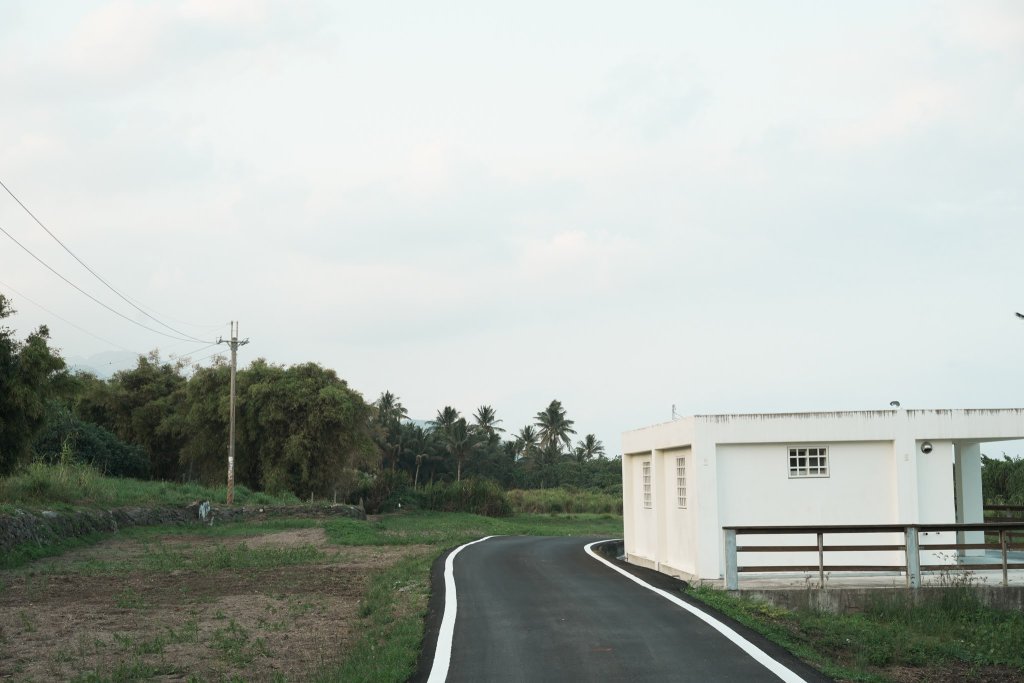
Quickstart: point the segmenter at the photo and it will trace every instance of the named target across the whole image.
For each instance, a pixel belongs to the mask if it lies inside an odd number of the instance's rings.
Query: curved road
[[[587,554],[584,546],[599,539],[546,537],[495,537],[460,548],[452,562],[457,602],[447,682],[519,681],[710,681],[777,682],[783,679],[696,616]],[[434,595],[418,680],[426,680],[435,666],[433,681],[440,680],[434,659],[445,606],[443,563],[439,562],[434,571]],[[772,644],[731,622],[730,627],[777,662],[788,680],[825,681],[829,680]],[[633,568],[630,572],[679,596],[674,580],[659,574]],[[443,635],[439,655],[445,651]]]

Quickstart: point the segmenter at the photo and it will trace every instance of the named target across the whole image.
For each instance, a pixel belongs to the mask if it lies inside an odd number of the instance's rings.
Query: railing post
[[[726,572],[726,590],[738,590],[738,572],[737,549],[737,537],[735,529],[724,529]]]
[[[817,533],[818,561],[819,575],[819,588],[825,589],[824,563],[823,538],[824,534],[820,530]]]
[[[920,556],[919,547],[918,528],[914,526],[908,526],[905,531],[906,559],[906,569],[907,583],[908,587],[914,589],[919,588],[921,584],[920,569]]]
[[[1007,588],[1008,584],[1008,554],[1007,533],[1007,529],[999,529],[999,536],[1001,551],[1002,575],[1002,585]]]

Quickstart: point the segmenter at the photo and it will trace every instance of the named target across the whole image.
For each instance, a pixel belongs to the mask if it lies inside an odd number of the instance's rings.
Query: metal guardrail
[[[921,584],[921,572],[946,570],[952,568],[968,570],[988,570],[1002,568],[1002,586],[1008,585],[1008,569],[1024,569],[1024,563],[1009,562],[1008,550],[1024,550],[1024,546],[1011,543],[1011,532],[1024,533],[1024,519],[1014,522],[900,525],[896,524],[872,525],[779,526],[735,526],[723,527],[726,562],[725,583],[728,590],[739,589],[739,573],[804,572],[817,571],[819,578],[819,588],[824,586],[826,572],[897,571],[905,574],[908,588],[918,588]],[[1000,550],[1000,564],[965,563],[949,564],[921,564],[920,551],[937,550],[996,550]],[[905,563],[892,565],[868,564],[846,565],[826,564],[825,554],[831,552],[877,552],[881,551],[904,551]],[[739,553],[761,553],[765,552],[779,553],[794,552],[817,552],[818,562],[813,565],[739,565],[738,560]],[[920,533],[945,532],[981,532],[998,535],[998,544],[980,543],[956,543],[920,544]],[[897,544],[856,544],[850,545],[824,544],[825,534],[884,534],[902,533],[904,542]],[[816,545],[738,545],[738,538],[744,535],[766,535],[815,536]]]

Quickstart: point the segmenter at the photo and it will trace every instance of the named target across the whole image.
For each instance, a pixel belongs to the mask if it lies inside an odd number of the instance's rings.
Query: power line
[[[216,352],[198,360],[192,361],[192,365],[197,365],[209,359],[214,357],[219,356],[223,357],[220,352]]]
[[[147,326],[132,319],[111,307],[90,294],[58,272],[20,242],[4,228],[0,225],[0,232],[2,232],[23,250],[66,283],[93,301],[109,311],[133,324],[151,332],[180,341],[190,341],[204,343],[207,341],[188,336],[182,337],[178,337]]]
[[[23,294],[5,282],[0,281],[0,286],[4,287],[23,299],[36,306],[49,314],[80,331],[94,338],[107,344],[137,355],[143,355],[133,350],[99,336],[66,319],[43,306],[29,297]]]
[[[185,358],[191,356],[191,355],[219,345],[220,342],[215,342],[210,344],[180,355],[177,357],[181,358]]]
[[[92,275],[123,300],[141,313],[167,329],[177,334],[191,339],[197,342],[205,342],[205,341],[169,326],[146,311],[120,292],[97,273],[63,243],[0,179],[0,185],[37,224],[69,254]]]

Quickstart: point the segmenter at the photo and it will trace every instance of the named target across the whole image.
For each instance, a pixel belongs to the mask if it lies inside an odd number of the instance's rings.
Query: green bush
[[[149,475],[149,460],[144,450],[140,446],[126,444],[110,431],[98,425],[81,420],[59,404],[51,403],[48,407],[46,422],[42,430],[33,440],[33,449],[39,459],[48,464],[55,464],[69,458],[74,462],[89,465],[109,476],[143,478]]]
[[[990,458],[982,454],[982,485],[984,498],[987,503],[994,504],[1024,505],[1024,459],[1013,459],[1004,454],[1002,459]]]
[[[362,502],[365,511],[369,514],[377,514],[391,512],[401,508],[417,507],[419,500],[419,495],[412,490],[412,483],[407,472],[402,471],[383,470],[371,476],[364,478],[351,496],[350,502],[355,503]]]
[[[421,495],[421,505],[426,509],[447,512],[465,512],[494,517],[504,517],[512,515],[512,507],[506,494],[499,485],[489,480],[471,478],[457,482],[432,484],[424,488]]]

